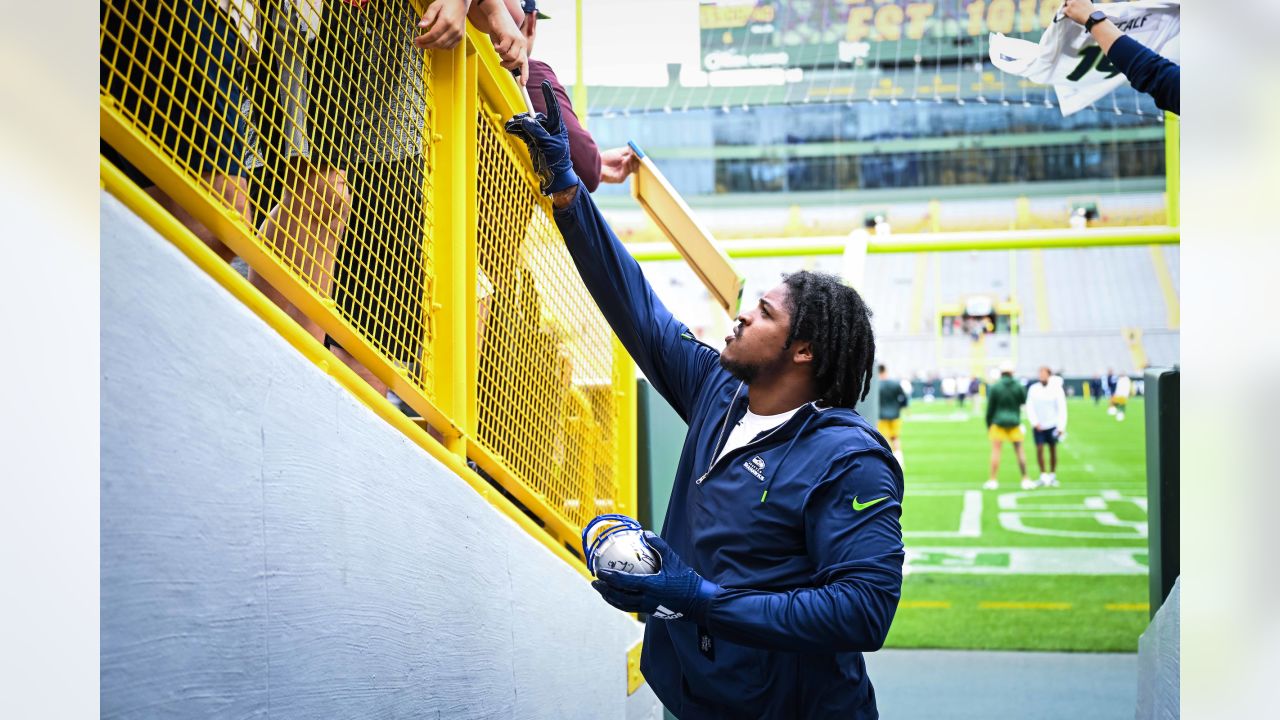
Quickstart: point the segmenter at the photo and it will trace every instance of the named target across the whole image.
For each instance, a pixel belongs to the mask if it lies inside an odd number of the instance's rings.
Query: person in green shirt
[[[1024,434],[1021,425],[1021,408],[1026,402],[1026,390],[1013,376],[1013,365],[1007,361],[1000,366],[1001,378],[988,389],[986,420],[991,447],[990,475],[983,488],[991,491],[998,487],[997,477],[1004,441],[1012,442],[1022,477],[1022,489],[1031,489],[1036,486],[1027,475],[1027,465],[1023,446]]]
[[[910,403],[901,381],[889,380],[886,365],[880,363],[878,367],[879,375],[879,413],[877,429],[890,444],[892,451],[900,466],[904,465],[900,439],[902,410]]]

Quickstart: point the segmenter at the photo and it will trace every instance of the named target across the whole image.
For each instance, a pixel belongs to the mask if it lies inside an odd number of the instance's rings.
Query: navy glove
[[[541,191],[547,195],[576,186],[580,180],[573,169],[567,128],[562,121],[561,112],[550,82],[544,80],[541,87],[549,115],[522,113],[516,115],[505,124],[506,131],[521,138],[527,145],[535,171],[541,179]]]
[[[597,572],[598,579],[591,584],[610,605],[625,612],[644,612],[657,619],[670,620],[687,616],[696,621],[702,621],[711,601],[722,588],[703,578],[683,561],[662,538],[647,530],[644,536],[653,549],[660,555],[661,565],[658,573],[650,575],[636,575],[602,569]]]

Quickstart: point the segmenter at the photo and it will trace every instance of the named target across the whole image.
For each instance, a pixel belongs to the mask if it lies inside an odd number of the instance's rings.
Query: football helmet
[[[635,575],[649,575],[657,573],[661,563],[660,556],[645,539],[643,527],[634,519],[621,514],[603,514],[591,520],[582,531],[582,547],[589,571],[595,576],[598,568],[602,568]]]

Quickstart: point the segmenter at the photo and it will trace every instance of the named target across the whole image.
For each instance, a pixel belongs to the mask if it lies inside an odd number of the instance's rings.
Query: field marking
[[[1022,517],[1038,517],[1077,518],[1082,516],[1069,514],[1000,513],[999,520],[1002,527],[1006,530],[1024,534],[1068,538],[1095,539],[1145,539],[1148,533],[1148,524],[1144,522],[1134,522],[1120,521],[1111,513],[1096,513],[1093,518],[1101,524],[1116,527],[1129,527],[1133,532],[1109,532],[1065,530],[1028,526],[1022,521]]]
[[[1136,484],[1119,490],[1115,485],[1109,487],[1044,489],[998,493],[996,499],[999,510],[996,519],[1003,530],[1022,534],[1051,537],[1116,540],[1142,540],[1148,537],[1149,528],[1147,520],[1122,520],[1114,510],[1114,506],[1128,504],[1145,515],[1148,511],[1148,501]],[[982,538],[983,532],[984,491],[951,487],[925,486],[907,493],[907,498],[962,497],[962,506],[957,530],[903,530],[903,538],[954,539]],[[1091,521],[1097,525],[1097,529],[1068,529],[1054,526],[1058,520]]]
[[[954,538],[981,538],[983,502],[982,490],[970,490],[952,491],[928,491],[918,494],[926,496],[953,496],[958,493],[963,495],[963,503],[960,516],[959,529],[955,531],[903,531],[903,537]]]
[[[1106,611],[1136,611],[1149,612],[1149,603],[1109,603],[1104,606]]]
[[[981,601],[977,607],[980,609],[1019,610],[1027,609],[1032,610],[1069,610],[1073,607],[1072,603],[1060,602],[1024,602],[1002,601]]]
[[[981,575],[1144,575],[1148,573],[1147,559],[1148,551],[1145,547],[1119,548],[1035,548],[1013,547],[909,547],[905,550],[904,575],[925,573]]]
[[[1118,491],[1113,489],[1101,490],[1100,496],[1105,500],[1118,502],[1127,501],[1133,503],[1142,509],[1145,513],[1148,509],[1148,500],[1145,496],[1139,497],[1132,497],[1124,496]]]
[[[1100,491],[1106,489],[1110,490],[1138,492],[1145,494],[1147,487],[1145,483],[1137,482],[1119,482],[1096,479],[1084,479],[1070,482],[1070,487],[1062,488],[1042,488],[1030,492],[1046,495],[1071,491]],[[978,489],[981,483],[977,482],[969,484],[954,482],[913,483],[908,480],[906,487],[906,496],[918,495],[955,494],[972,489]]]
[[[1078,608],[1071,602],[1040,601],[979,601],[975,608],[985,610],[1086,610],[1093,606],[1082,606]],[[919,600],[915,601],[905,600],[899,603],[899,609],[969,609],[968,607],[954,608],[950,601]],[[1106,603],[1103,607],[1105,611],[1120,612],[1149,612],[1148,603]]]
[[[1145,539],[1148,534],[1148,522],[1122,520],[1109,509],[1111,505],[1128,503],[1138,508],[1145,514],[1147,510],[1147,498],[1134,495],[1127,495],[1113,488],[1061,489],[1014,492],[1001,494],[997,500],[999,508],[998,521],[1003,529],[1024,534],[1071,538],[1108,539]],[[1058,529],[1029,524],[1023,520],[1036,518],[1059,519],[1091,519],[1104,529],[1099,531]],[[1071,503],[1022,502],[1033,498],[1054,500],[1078,497],[1079,501]]]

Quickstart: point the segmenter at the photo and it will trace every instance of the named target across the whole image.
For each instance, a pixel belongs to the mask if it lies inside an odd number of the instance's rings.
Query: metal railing
[[[454,50],[419,51],[411,44],[426,2],[415,0],[105,0],[101,3],[100,108],[103,155],[150,192],[223,255],[238,255],[250,266],[255,283],[328,344],[339,346],[413,408],[449,452],[470,461],[517,502],[560,544],[574,551],[580,527],[600,512],[632,512],[635,505],[634,368],[576,275],[523,147],[503,132],[501,122],[523,107],[517,88],[484,35],[472,29]]]

